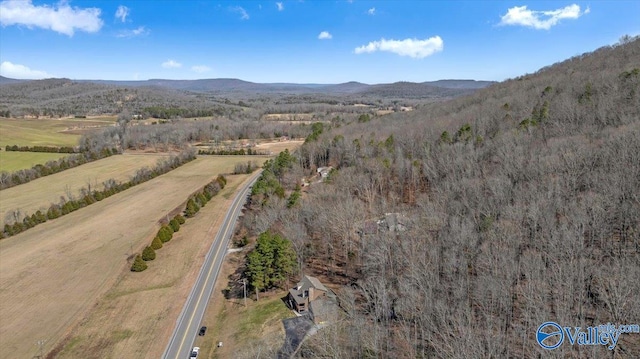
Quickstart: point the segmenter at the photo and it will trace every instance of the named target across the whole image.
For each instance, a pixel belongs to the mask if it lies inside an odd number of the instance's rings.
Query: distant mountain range
[[[350,82],[339,84],[305,84],[283,83],[257,83],[234,79],[218,79],[182,80],[153,79],[142,81],[81,80],[72,80],[78,83],[91,83],[121,87],[157,87],[176,90],[207,93],[243,93],[266,94],[356,94],[387,97],[414,98],[453,97],[469,93],[477,89],[487,87],[495,82],[489,81],[461,80],[442,80],[418,83],[408,82],[399,82],[388,84],[377,84],[371,85],[358,82]],[[8,78],[0,76],[0,85],[5,85],[25,82],[31,80],[21,80]]]

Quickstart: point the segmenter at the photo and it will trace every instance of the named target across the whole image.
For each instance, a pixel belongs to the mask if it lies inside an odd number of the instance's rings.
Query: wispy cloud
[[[282,2],[276,2],[276,4],[278,11],[282,11],[284,10],[284,6]]]
[[[34,6],[31,0],[5,0],[0,3],[0,25],[4,26],[17,25],[23,25],[29,28],[36,27],[50,30],[70,36],[73,36],[76,30],[83,31],[91,33],[99,31],[103,25],[103,21],[100,19],[101,11],[99,8],[85,8],[71,7],[66,1],[62,1],[56,5],[52,6],[44,5]]]
[[[122,20],[120,21],[125,22],[128,15],[129,15],[130,11],[130,10],[128,7],[121,5],[117,8],[115,15],[116,18]]]
[[[529,10],[526,5],[524,6],[518,6],[508,9],[506,14],[502,16],[499,25],[509,25],[530,27],[536,29],[541,29],[548,30],[553,26],[558,24],[562,19],[576,19],[585,14],[588,14],[591,10],[587,7],[582,13],[579,5],[573,4],[560,9],[544,11],[537,11]]]
[[[230,10],[232,11],[240,14],[240,19],[243,20],[249,20],[250,18],[249,14],[247,12],[243,7],[237,6],[235,7],[231,7]]]
[[[141,36],[148,35],[151,31],[144,26],[139,26],[139,27],[135,29],[121,30],[116,36],[116,37],[123,38],[127,38]]]
[[[207,67],[209,66],[201,65],[196,65],[191,67],[191,70],[198,73],[205,73],[211,71],[211,68]]]
[[[318,39],[324,40],[328,39],[332,39],[332,35],[327,31],[323,31],[318,35]]]
[[[178,68],[182,67],[182,64],[172,59],[169,59],[161,64],[162,67],[165,68],[169,69],[174,68]]]
[[[5,61],[0,64],[0,75],[11,78],[22,79],[40,79],[49,78],[54,77],[44,71],[34,70],[26,66],[18,64],[14,64],[8,61]]]
[[[368,8],[367,14],[372,16],[375,15],[376,9],[377,8],[373,7],[369,9]]]
[[[387,40],[383,38],[381,40],[370,42],[369,44],[358,47],[354,50],[356,54],[371,53],[378,51],[384,51],[394,53],[403,56],[408,56],[414,58],[424,58],[433,54],[443,50],[443,41],[438,35],[430,38],[422,40],[415,39],[393,40]]]

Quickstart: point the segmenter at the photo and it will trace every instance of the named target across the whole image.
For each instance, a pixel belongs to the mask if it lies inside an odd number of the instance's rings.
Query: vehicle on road
[[[197,347],[193,347],[193,349],[192,350],[189,358],[196,358],[198,357],[199,349],[201,348]]]
[[[202,326],[200,329],[199,334],[199,336],[204,336],[206,332],[207,328],[206,326]]]

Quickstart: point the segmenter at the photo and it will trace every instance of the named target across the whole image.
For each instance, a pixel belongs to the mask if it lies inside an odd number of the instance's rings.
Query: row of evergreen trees
[[[33,152],[56,153],[79,153],[79,149],[69,146],[64,146],[60,147],[54,146],[30,146],[6,145],[5,148],[6,151],[29,152]]]
[[[0,173],[0,190],[12,187],[17,185],[26,183],[38,178],[57,173],[65,170],[79,166],[83,164],[114,155],[119,153],[116,148],[104,148],[99,151],[90,151],[66,156],[57,160],[48,161],[44,164],[38,164],[29,169],[19,170],[11,173],[4,171]]]
[[[148,268],[147,261],[155,260],[156,256],[155,251],[163,247],[163,243],[169,242],[172,238],[173,234],[179,230],[181,225],[186,222],[185,217],[192,218],[201,208],[224,188],[227,182],[226,178],[222,175],[218,175],[216,179],[208,184],[200,191],[190,196],[184,210],[184,216],[180,215],[176,215],[168,224],[163,224],[149,246],[145,247],[141,254],[136,255],[135,259],[131,267],[131,271],[136,272],[144,271]]]
[[[0,239],[18,234],[37,225],[62,216],[128,189],[134,186],[150,180],[195,159],[193,152],[185,153],[175,156],[160,163],[152,169],[145,168],[139,169],[130,181],[124,183],[118,182],[112,179],[104,182],[104,189],[88,192],[78,199],[66,199],[63,203],[57,204],[52,204],[45,213],[39,210],[30,215],[26,215],[21,221],[16,221],[11,224],[6,223],[2,231],[0,231]]]

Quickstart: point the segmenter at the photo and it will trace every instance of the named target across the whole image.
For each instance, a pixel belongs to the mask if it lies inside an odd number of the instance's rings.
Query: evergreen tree
[[[152,248],[155,250],[157,250],[163,247],[163,246],[162,242],[158,236],[155,236],[151,244],[151,248]]]
[[[149,246],[148,246],[146,247],[145,247],[142,253],[142,259],[145,261],[150,261],[155,259],[156,258],[156,254],[153,248]]]
[[[288,276],[292,274],[296,266],[296,256],[289,240],[277,234],[273,234],[268,231],[261,234],[258,239],[254,250],[247,255],[247,270],[246,274],[252,287],[260,291],[274,287],[283,283]]]
[[[148,267],[144,260],[142,259],[141,255],[137,255],[135,259],[133,265],[132,263],[131,271],[136,272],[141,272],[147,269]]]

